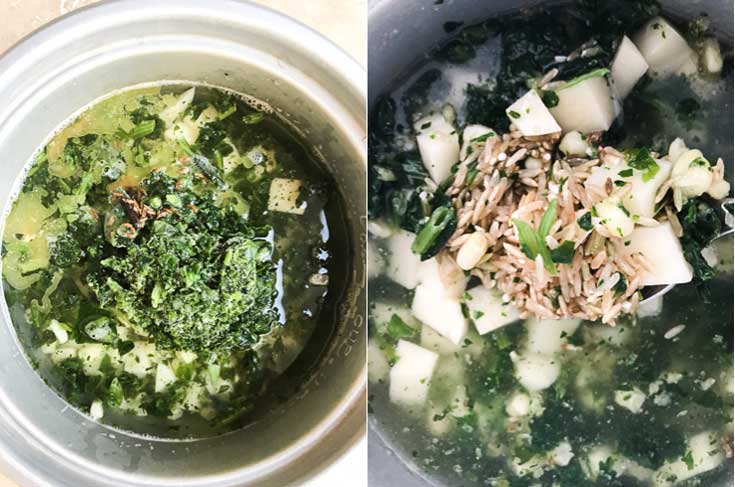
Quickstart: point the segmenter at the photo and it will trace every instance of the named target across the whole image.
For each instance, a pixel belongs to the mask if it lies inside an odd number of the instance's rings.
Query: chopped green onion
[[[555,198],[555,200],[550,201],[548,206],[541,220],[538,232],[543,240],[549,233],[553,225],[557,219],[557,210],[558,202]]]
[[[549,250],[540,234],[535,231],[528,223],[522,220],[514,219],[513,223],[516,229],[521,249],[529,259],[534,260],[540,254],[544,263],[544,267],[553,275],[557,275],[557,270],[555,266]]]
[[[264,118],[264,113],[260,112],[255,112],[244,116],[242,120],[246,124],[257,124],[261,122]]]
[[[429,220],[418,233],[412,245],[411,249],[413,253],[421,255],[426,253],[444,231],[456,218],[453,208],[444,206],[440,206],[434,210]]]
[[[630,149],[625,152],[625,158],[630,167],[643,172],[642,179],[644,183],[655,177],[659,170],[659,166],[650,154],[647,148],[640,148],[638,149]]]
[[[607,68],[600,68],[581,75],[568,81],[561,86],[557,91],[563,90],[574,86],[585,81],[593,78],[600,77],[607,75],[611,71]]]

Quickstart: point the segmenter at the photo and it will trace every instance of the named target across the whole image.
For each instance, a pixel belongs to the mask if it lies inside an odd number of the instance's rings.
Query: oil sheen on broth
[[[470,295],[464,294],[463,312],[470,322],[470,331],[460,346],[452,343],[418,321],[411,312],[413,292],[384,274],[394,247],[389,237],[391,224],[384,215],[412,211],[405,192],[381,202],[380,175],[371,172],[370,203],[381,215],[370,223],[370,365],[370,419],[390,446],[408,463],[441,485],[532,486],[606,486],[731,485],[732,461],[727,453],[732,441],[732,358],[733,338],[732,249],[723,249],[717,276],[706,284],[677,286],[667,297],[641,308],[637,315],[620,318],[616,327],[575,320],[517,322],[481,336],[474,331]],[[371,162],[400,169],[398,185],[410,186],[413,177],[420,179],[424,171],[411,171],[421,160],[414,154],[412,125],[417,115],[455,107],[458,124],[479,123],[506,132],[508,123],[504,109],[526,90],[526,79],[543,74],[555,55],[569,53],[590,38],[630,34],[659,11],[655,4],[642,2],[577,2],[574,7],[538,9],[469,26],[447,22],[445,30],[456,34],[421,62],[380,100],[371,116]],[[673,138],[681,137],[732,161],[732,60],[728,60],[720,79],[690,80],[678,75],[665,80],[645,78],[625,101],[622,118],[605,136],[607,142],[625,147],[646,146],[664,153]],[[409,407],[395,405],[389,398],[389,369],[396,363],[398,338],[439,354],[424,405]],[[531,393],[519,383],[511,355],[518,350],[533,350],[551,358],[560,374],[551,387]],[[678,24],[693,40],[705,25],[701,19]],[[592,62],[580,70],[595,68]],[[727,163],[727,179],[733,176]]]
[[[334,299],[340,295],[342,252],[337,242],[343,237],[340,204],[331,179],[301,143],[267,106],[215,88],[167,85],[120,92],[93,105],[51,139],[30,166],[6,222],[3,238],[3,274],[6,300],[20,340],[41,377],[66,400],[96,420],[139,433],[171,437],[206,436],[238,428],[286,397],[306,376],[332,332]],[[298,359],[299,370],[288,369]]]

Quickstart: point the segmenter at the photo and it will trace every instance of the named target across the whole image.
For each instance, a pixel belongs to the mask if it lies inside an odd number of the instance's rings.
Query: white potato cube
[[[613,101],[613,96],[605,76],[597,76],[580,82],[568,87],[562,87],[556,91],[559,101],[555,107],[551,108],[551,112],[558,123],[565,132],[576,131],[585,134],[600,131],[605,131],[609,128],[616,117]]]
[[[646,399],[646,395],[639,388],[635,387],[631,390],[616,390],[614,393],[614,399],[615,403],[635,414],[641,413],[643,406]]]
[[[486,140],[492,137],[496,137],[497,135],[492,129],[483,125],[473,124],[465,127],[461,137],[463,141],[461,151],[461,159],[466,158],[469,154],[470,149],[473,141],[484,136],[487,136]]]
[[[688,452],[691,456],[691,468],[682,458],[671,463],[666,463],[655,473],[654,484],[657,487],[666,487],[680,483],[686,480],[716,468],[721,465],[725,458],[723,450],[719,445],[719,435],[711,431],[705,431],[690,438],[688,442]]]
[[[673,230],[670,223],[666,222],[654,227],[637,227],[629,237],[630,244],[625,249],[630,254],[641,253],[653,270],[642,275],[641,285],[661,285],[685,283],[691,281],[693,274],[691,266],[684,257],[680,243]]]
[[[444,270],[444,279],[442,279],[439,262],[436,258],[432,258],[420,263],[418,267],[418,282],[433,287],[442,288],[444,293],[448,296],[453,297],[458,297],[462,296],[465,290],[468,279],[459,267],[453,266],[449,260],[443,264],[450,267]]]
[[[412,252],[411,247],[415,238],[415,234],[401,229],[393,234],[387,241],[388,243],[387,247],[389,252],[388,262],[386,268],[386,273],[389,278],[407,289],[414,289],[418,283],[418,269],[421,262],[420,257]]]
[[[526,350],[530,352],[551,355],[562,351],[570,336],[573,335],[579,326],[581,320],[576,318],[560,319],[545,319],[531,318],[526,321],[525,325],[527,330],[526,345]]]
[[[419,406],[425,403],[428,393],[431,380],[438,358],[437,354],[405,340],[399,340],[396,349],[397,361],[390,370],[390,376],[389,397],[392,402],[408,407]]]
[[[634,43],[648,64],[653,75],[661,77],[665,77],[677,74],[694,74],[698,69],[696,53],[691,49],[682,35],[666,20],[660,17],[655,17],[644,25],[633,38]]]
[[[168,366],[162,363],[159,363],[156,368],[155,387],[155,392],[161,392],[165,390],[169,385],[176,381],[176,376],[173,370]]]
[[[429,285],[421,283],[415,289],[412,310],[415,317],[423,323],[431,327],[440,334],[456,345],[461,345],[467,333],[467,323],[464,317],[459,299],[455,297],[447,296],[444,290],[443,286]]]
[[[165,122],[167,126],[169,126],[186,111],[193,101],[197,89],[193,87],[180,94],[178,98],[174,103],[174,104],[166,108],[159,113],[159,118]]]
[[[519,356],[515,354],[512,356],[515,370],[515,377],[524,388],[531,392],[543,390],[553,385],[559,376],[561,369],[559,360],[549,355],[534,353],[525,353]]]
[[[528,92],[506,109],[506,113],[511,121],[524,136],[533,136],[542,135],[560,132],[561,128],[550,111],[545,105],[534,89]]]
[[[301,192],[302,181],[296,179],[280,178],[274,178],[271,183],[269,193],[268,210],[298,215],[303,215],[306,209],[306,202],[298,203],[298,199]]]
[[[433,180],[438,184],[450,176],[452,166],[459,161],[459,138],[455,128],[447,122],[441,114],[436,114],[419,120],[413,125],[417,133],[417,143],[423,163]]]
[[[103,404],[101,400],[97,399],[92,402],[89,413],[93,420],[98,420],[102,418],[104,414],[104,408]]]
[[[468,291],[468,298],[465,303],[469,310],[471,318],[479,334],[482,335],[486,334],[520,319],[520,312],[516,307],[508,303],[504,303],[501,295],[498,291],[488,289],[481,285],[473,288]]]
[[[643,56],[633,42],[627,36],[623,36],[611,66],[612,87],[618,97],[624,100],[637,83],[645,74],[649,68],[648,64]]]
[[[437,332],[429,326],[424,325],[421,329],[420,343],[422,347],[435,352],[441,355],[447,355],[459,352],[462,348],[461,346],[452,342]]]

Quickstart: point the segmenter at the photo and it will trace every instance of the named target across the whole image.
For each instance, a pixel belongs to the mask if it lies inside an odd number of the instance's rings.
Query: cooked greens
[[[211,435],[241,426],[274,382],[298,356],[314,331],[327,290],[332,249],[327,225],[334,217],[337,197],[327,199],[330,180],[312,163],[309,155],[267,111],[256,110],[247,100],[213,89],[168,86],[122,92],[93,105],[52,139],[32,164],[6,222],[2,252],[5,293],[18,334],[42,377],[71,403],[104,422],[140,432],[170,436]],[[307,361],[297,375],[309,373]],[[292,385],[283,381],[280,394]]]

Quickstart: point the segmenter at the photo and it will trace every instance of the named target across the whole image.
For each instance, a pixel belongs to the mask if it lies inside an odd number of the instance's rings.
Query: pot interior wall
[[[251,427],[214,438],[184,442],[158,441],[134,436],[96,424],[74,410],[44,384],[23,357],[3,301],[4,312],[0,328],[0,447],[11,456],[19,475],[60,485],[201,485],[216,480],[218,486],[251,482],[260,485],[281,484],[308,473],[316,466],[302,462],[288,472],[273,473],[302,454],[341,419],[340,434],[319,453],[321,459],[333,456],[363,430],[364,415],[346,414],[360,399],[365,367],[363,282],[365,193],[364,126],[364,93],[335,73],[334,57],[316,55],[292,39],[262,27],[284,22],[281,16],[233,2],[219,2],[212,10],[198,2],[179,2],[174,10],[171,1],[145,7],[115,3],[87,10],[39,33],[0,61],[0,201],[7,207],[24,165],[54,129],[90,102],[113,91],[141,83],[174,80],[201,82],[248,94],[267,102],[319,152],[341,191],[348,224],[350,266],[345,270],[349,285],[339,310],[339,328],[313,376],[291,400]]]

